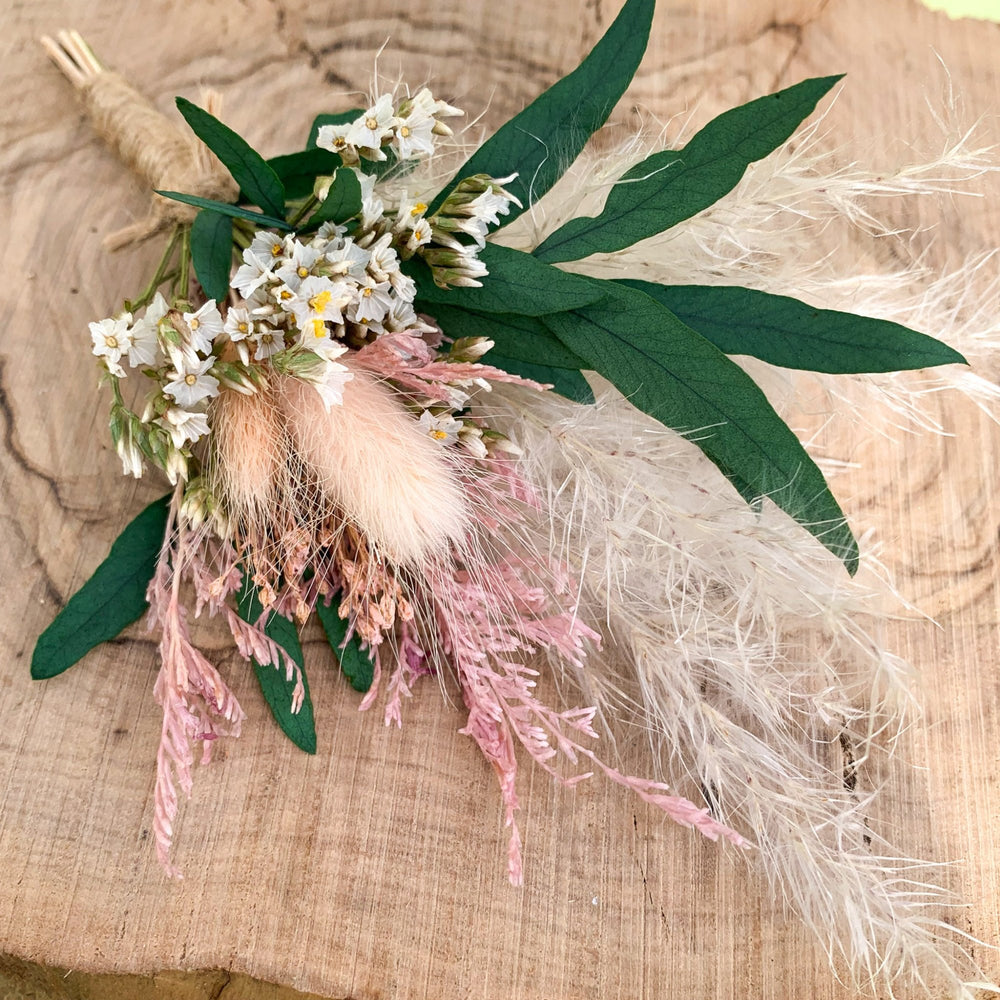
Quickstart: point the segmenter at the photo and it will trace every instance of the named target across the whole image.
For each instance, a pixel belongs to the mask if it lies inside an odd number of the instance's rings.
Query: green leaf
[[[340,616],[336,606],[326,604],[321,600],[317,602],[316,609],[332,650],[338,659],[342,671],[354,690],[363,693],[368,691],[373,681],[373,663],[370,656],[362,650],[356,632],[347,637],[348,622]]]
[[[226,167],[246,196],[270,215],[283,218],[285,211],[285,192],[283,184],[271,166],[241,136],[210,114],[186,99],[178,97],[176,103],[178,109],[194,132]]]
[[[433,313],[434,319],[445,333],[453,339],[472,337],[486,337],[494,341],[495,349],[504,356],[534,363],[579,370],[586,367],[586,363],[558,339],[539,318],[517,314],[477,313],[451,305],[437,305]],[[483,360],[492,364],[493,350]]]
[[[588,404],[595,402],[589,382],[580,373],[581,368],[587,367],[586,363],[571,351],[537,318],[512,314],[479,314],[451,306],[436,306],[433,311],[434,319],[448,336],[454,339],[462,337],[487,337],[494,341],[494,346],[482,360],[486,363],[525,378],[553,386],[554,391],[577,402]]]
[[[319,114],[312,122],[306,146],[306,150],[317,149],[316,144],[320,127],[326,125],[345,125],[353,122],[366,112],[359,108],[337,113],[327,113]]]
[[[537,261],[532,255],[496,244],[488,243],[479,253],[479,259],[490,272],[482,287],[459,287],[443,289],[434,284],[426,266],[412,266],[407,270],[417,283],[417,297],[424,303],[452,305],[479,312],[509,314],[514,307],[521,315],[536,316],[563,311],[594,302],[604,294],[600,285],[586,278],[563,271]],[[424,310],[433,313],[434,308]]]
[[[669,150],[654,154],[626,172],[610,192],[600,216],[572,219],[551,235],[535,250],[535,255],[549,263],[580,259],[595,253],[615,252],[663,231],[709,207],[736,186],[750,163],[762,158],[784,143],[842,75],[811,79],[723,113],[700,130],[682,150]]]
[[[202,209],[196,216],[191,228],[190,240],[192,260],[196,276],[207,296],[219,302],[224,302],[228,294],[233,251],[231,218],[209,209]]]
[[[575,311],[546,317],[545,322],[561,340],[598,372],[610,380],[636,406],[673,429],[687,433],[744,495],[767,496],[808,529],[854,573],[858,564],[858,545],[820,470],[753,381],[719,349],[678,320],[670,311],[642,292],[610,282],[611,290],[604,301]]]
[[[309,230],[327,221],[342,223],[359,214],[362,207],[362,193],[358,175],[351,169],[345,168],[337,171],[326,198],[302,228]]]
[[[271,228],[286,231],[290,231],[294,228],[283,219],[276,218],[252,211],[235,205],[173,191],[163,190],[156,190],[155,193],[174,200],[223,215],[235,218],[250,220],[261,228]]]
[[[580,370],[555,367],[507,357],[492,351],[485,360],[494,366],[508,372],[542,384],[551,385],[553,391],[577,403],[588,405],[595,403],[595,396],[589,383]]]
[[[315,754],[317,747],[313,710],[300,642],[293,622],[272,611],[264,627],[265,633],[294,660],[302,672],[302,681],[305,691],[303,702],[297,714],[291,711],[292,695],[296,681],[287,679],[285,663],[261,665],[255,659],[251,661],[265,699],[278,725],[293,742],[306,753]],[[263,609],[249,574],[244,570],[243,581],[237,599],[237,613],[250,624],[257,624]]]
[[[281,180],[285,188],[286,199],[290,200],[307,197],[312,194],[316,178],[332,174],[343,164],[339,155],[324,149],[311,148],[303,151],[271,158],[267,162]]]
[[[602,126],[630,83],[645,51],[654,7],[654,0],[627,0],[616,20],[577,69],[558,81],[521,112],[504,125],[474,153],[433,201],[427,215],[432,216],[455,184],[463,178],[482,173],[495,178],[502,178],[516,172],[518,177],[504,186],[522,202],[521,210],[514,204],[502,224],[510,223],[546,193],[577,157],[592,134]]]
[[[726,354],[748,355],[781,367],[837,374],[886,372],[917,369],[952,363],[966,363],[964,357],[942,342],[895,323],[838,311],[817,309],[795,299],[736,286],[666,286],[628,278],[620,283],[644,292],[669,309],[681,321],[711,341]]]
[[[79,591],[72,597],[37,641],[31,663],[31,676],[35,679],[47,679],[58,675],[73,665],[98,644],[116,637],[123,629],[138,619],[147,610],[146,591],[155,570],[167,523],[170,494],[145,508],[122,532],[113,544],[109,554]]]

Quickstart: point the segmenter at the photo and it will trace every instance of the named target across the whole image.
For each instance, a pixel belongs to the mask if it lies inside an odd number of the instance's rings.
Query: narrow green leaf
[[[261,665],[255,659],[251,661],[265,699],[276,721],[285,734],[301,749],[310,754],[316,754],[317,745],[313,709],[304,666],[304,659],[296,628],[293,622],[272,611],[264,628],[265,633],[294,660],[302,672],[302,680],[305,691],[303,702],[297,714],[291,711],[292,695],[296,681],[287,679],[285,663]],[[248,623],[255,624],[259,620],[263,610],[249,573],[244,572],[243,581],[237,596],[237,613]]]
[[[149,505],[126,527],[113,544],[109,554],[79,591],[72,597],[37,641],[31,663],[31,677],[37,680],[54,677],[72,666],[94,647],[115,637],[147,610],[146,591],[154,572],[166,528],[170,499],[168,495]]]
[[[320,114],[313,120],[308,137],[306,146],[307,150],[315,149],[320,127],[326,125],[345,125],[353,122],[366,112],[359,108],[337,113],[326,113]]]
[[[271,158],[267,162],[284,184],[286,199],[290,200],[308,197],[312,194],[316,178],[332,174],[343,164],[340,156],[328,150],[312,148],[303,151]]]
[[[228,293],[233,250],[231,217],[203,208],[196,216],[191,228],[190,240],[192,260],[196,276],[207,296],[223,303]]]
[[[559,338],[594,369],[614,383],[633,404],[675,430],[690,434],[695,442],[744,495],[767,496],[810,531],[854,573],[858,564],[858,546],[822,473],[753,381],[715,346],[678,320],[670,311],[640,291],[610,282],[609,295],[596,305],[546,317],[545,321]]]
[[[527,253],[488,242],[478,257],[490,272],[482,287],[461,287],[442,289],[434,284],[428,269],[421,265],[412,265],[407,271],[417,284],[417,298],[424,303],[451,305],[479,312],[509,314],[513,307],[524,316],[537,316],[563,311],[594,302],[604,294],[600,284],[542,263]],[[435,309],[422,306],[427,311],[433,313]]]
[[[241,136],[206,111],[184,98],[178,97],[176,103],[178,109],[194,132],[227,168],[239,186],[251,201],[272,216],[283,217],[285,213],[285,192],[283,184],[273,169]]]
[[[368,691],[372,684],[374,665],[369,655],[362,650],[356,633],[352,633],[351,638],[347,638],[348,622],[340,616],[336,606],[326,604],[320,599],[315,607],[331,647],[339,662],[342,671],[354,690],[363,693]]]
[[[525,378],[553,386],[554,391],[577,402],[588,404],[595,402],[593,392],[588,382],[580,373],[580,369],[587,367],[586,363],[571,351],[537,318],[512,314],[479,314],[451,306],[435,306],[433,312],[434,319],[449,337],[489,337],[496,345],[483,357],[484,362]]]
[[[320,205],[304,226],[306,230],[314,228],[327,221],[342,223],[359,214],[362,207],[362,193],[358,175],[351,169],[345,168],[337,171],[326,198]]]
[[[436,305],[433,311],[434,319],[448,336],[454,339],[469,337],[486,337],[494,341],[496,351],[506,357],[545,365],[578,370],[586,367],[586,363],[558,339],[539,318],[517,314],[477,313],[451,305]],[[484,356],[485,363],[492,363],[493,351]]]
[[[595,403],[595,396],[589,383],[580,370],[563,368],[529,362],[522,359],[508,358],[491,350],[486,360],[496,367],[521,377],[546,385],[551,385],[554,392],[580,404],[589,405]]]
[[[572,219],[551,235],[535,251],[536,256],[551,263],[584,258],[592,254],[616,251],[664,231],[710,206],[736,186],[749,164],[764,157],[785,142],[842,75],[811,79],[723,113],[698,132],[682,150],[669,150],[654,154],[626,172],[610,192],[600,216]]]
[[[895,323],[839,311],[816,309],[796,299],[736,286],[667,286],[639,280],[624,279],[621,283],[646,293],[727,354],[748,355],[784,368],[839,374],[887,372],[918,369],[953,363],[966,363],[965,358],[944,343]]]
[[[518,177],[504,186],[522,202],[521,210],[514,204],[502,224],[510,223],[546,193],[577,157],[592,134],[602,126],[630,83],[645,51],[654,7],[654,0],[627,0],[617,18],[576,70],[558,81],[521,112],[504,125],[474,153],[433,201],[428,212],[428,217],[434,213],[457,182],[466,177],[482,173],[498,179],[516,172]]]
[[[231,204],[173,191],[157,190],[156,194],[187,204],[233,218],[245,219],[253,222],[261,228],[272,228],[290,232],[293,228],[283,219],[275,218]]]

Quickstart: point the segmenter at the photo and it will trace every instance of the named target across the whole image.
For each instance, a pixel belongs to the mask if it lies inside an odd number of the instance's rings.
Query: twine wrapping
[[[238,186],[216,156],[194,135],[184,131],[159,111],[120,75],[103,67],[77,32],[60,32],[56,41],[46,37],[41,40],[45,49],[78,91],[94,129],[127,166],[154,189],[177,191],[219,201],[234,202],[238,193]],[[105,246],[113,251],[142,241],[179,223],[190,223],[198,209],[153,193],[151,211],[145,218],[105,237]],[[213,91],[202,94],[206,110],[217,116],[222,97]]]

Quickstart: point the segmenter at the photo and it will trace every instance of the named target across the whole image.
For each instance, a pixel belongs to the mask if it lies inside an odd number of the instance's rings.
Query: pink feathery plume
[[[220,735],[238,735],[245,715],[237,700],[214,667],[190,642],[185,611],[178,600],[181,575],[185,565],[199,560],[189,532],[181,528],[173,545],[172,518],[154,576],[146,593],[150,606],[149,625],[161,629],[160,653],[161,666],[154,688],[154,696],[164,713],[157,759],[157,775],[154,796],[154,834],[157,856],[169,876],[181,878],[181,872],[170,863],[169,854],[178,804],[176,784],[189,796],[192,787],[193,745],[199,739],[203,744],[202,762],[207,763],[211,756],[212,742]],[[173,514],[179,497],[175,494]]]
[[[353,360],[355,365],[381,377],[391,379],[401,386],[439,401],[448,401],[453,397],[455,384],[475,383],[479,381],[518,384],[541,392],[549,387],[492,366],[475,362],[461,362],[438,360],[436,353],[420,336],[406,332],[385,334],[358,351]]]

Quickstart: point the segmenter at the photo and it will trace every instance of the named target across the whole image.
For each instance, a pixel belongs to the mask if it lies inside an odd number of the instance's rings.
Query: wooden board
[[[330,669],[310,674],[320,725],[320,753],[309,759],[271,728],[251,674],[215,630],[198,634],[249,710],[244,739],[221,748],[182,812],[175,860],[188,876],[179,884],[164,879],[149,843],[158,711],[152,700],[156,647],[138,628],[55,681],[31,683],[27,669],[34,638],[101,559],[122,525],[161,488],[121,479],[87,353],[86,323],[106,313],[151,268],[155,247],[109,259],[100,238],[146,212],[146,194],[92,135],[64,82],[36,46],[37,35],[73,25],[164,110],[205,83],[224,93],[227,119],[269,155],[296,147],[314,113],[348,103],[343,94],[368,85],[377,50],[383,76],[423,82],[497,124],[576,64],[618,10],[611,0],[509,1],[501,7],[481,0],[375,0],[363,5],[334,0],[151,0],[143,5],[43,0],[7,6],[0,49],[5,101],[0,101],[4,308],[0,377],[0,490],[4,531],[0,568],[0,984],[14,997],[287,997],[296,989],[328,997],[542,997],[843,998],[848,996],[804,932],[733,859],[596,780],[568,792],[526,769],[523,780],[526,886],[512,890],[504,872],[506,837],[492,775],[460,728],[463,716],[429,684],[417,692],[400,732],[356,712],[357,698]],[[925,716],[914,725],[884,800],[885,828],[901,851],[957,864],[942,876],[970,906],[955,913],[955,924],[988,942],[1000,943],[1000,677],[997,644],[1000,431],[969,403],[948,398],[939,412],[952,437],[915,438],[862,450],[877,479],[858,474],[837,481],[857,528],[875,528],[903,591],[939,622],[900,624],[894,645],[921,670]],[[949,69],[967,123],[997,110],[999,25],[951,21],[908,0],[661,0],[646,61],[616,120],[634,122],[633,104],[664,118],[691,110],[695,121],[805,76],[847,71],[850,79],[827,121],[845,160],[878,158],[891,170],[906,144],[933,149],[936,129],[924,97],[937,104]],[[898,205],[899,225],[937,228],[922,241],[929,267],[944,268],[1000,239],[1000,191],[988,177],[979,187],[993,197]],[[322,641],[310,632],[306,656],[322,661]],[[995,978],[1000,972],[995,952],[979,957]],[[983,139],[997,141],[996,121],[985,121]]]

